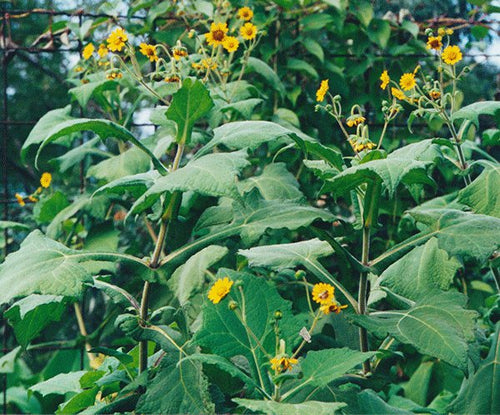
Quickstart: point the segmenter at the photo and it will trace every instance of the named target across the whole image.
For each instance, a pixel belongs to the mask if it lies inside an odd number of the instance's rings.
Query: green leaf
[[[4,313],[13,327],[17,341],[25,348],[32,339],[36,338],[43,329],[52,322],[59,321],[66,307],[61,296],[32,294],[16,302]]]
[[[347,402],[349,406],[343,411],[349,415],[413,415],[414,412],[409,411],[392,406],[387,403],[372,390],[370,389],[366,389],[364,390],[357,390],[353,391],[351,390],[346,393],[343,391],[335,391],[339,398]]]
[[[500,413],[500,401],[499,397],[500,389],[500,326],[497,322],[496,331],[492,337],[492,342],[488,356],[483,361],[478,369],[471,377],[464,381],[456,399],[452,403],[448,409],[453,413],[458,414],[493,414]]]
[[[128,192],[134,197],[136,198],[142,195],[147,189],[151,187],[160,176],[160,174],[155,170],[144,173],[141,173],[129,176],[122,177],[111,182],[101,187],[94,193],[93,197],[102,193],[113,193],[122,195]]]
[[[255,380],[250,377],[246,374],[230,361],[222,357],[217,355],[205,354],[194,354],[186,357],[182,360],[193,360],[198,361],[204,364],[212,365],[216,366],[233,377],[238,379],[245,383],[249,387],[253,389],[259,387]]]
[[[293,71],[301,72],[309,76],[314,80],[319,79],[319,75],[312,65],[305,61],[300,59],[293,58],[289,58],[287,61],[287,69]]]
[[[56,412],[56,414],[74,414],[78,413],[94,404],[96,399],[97,394],[99,391],[99,387],[94,387],[83,391],[74,396],[68,401],[63,404],[61,404],[59,408]]]
[[[446,250],[450,256],[456,256],[465,260],[473,259],[480,263],[484,263],[500,245],[500,219],[489,216],[471,213],[453,209],[427,209],[415,208],[408,213],[418,222],[422,224],[420,233],[393,247],[377,258],[371,261],[371,265],[381,270],[414,247],[426,242],[432,237],[436,237],[440,248]]]
[[[304,46],[306,50],[319,59],[319,60],[322,64],[324,61],[324,52],[322,46],[315,40],[309,37],[306,37],[301,41]]]
[[[39,202],[34,205],[33,214],[38,223],[49,223],[55,218],[58,213],[70,205],[66,195],[60,191],[56,191],[47,197],[42,198]]]
[[[223,105],[218,109],[222,112],[228,112],[233,111],[240,115],[242,118],[247,119],[251,118],[255,110],[255,107],[263,102],[263,99],[259,98],[250,98],[230,103]]]
[[[431,294],[417,302],[415,306],[408,310],[379,311],[371,313],[370,317],[359,315],[350,315],[349,318],[377,334],[388,333],[401,342],[407,344],[411,344],[421,353],[436,357],[458,368],[467,374],[468,343],[474,339],[474,322],[477,312],[464,309],[466,297],[458,293],[446,292]]]
[[[80,378],[88,372],[85,371],[76,371],[78,372],[62,373],[57,375],[49,379],[29,387],[29,391],[38,393],[44,397],[51,394],[63,395],[69,392],[74,392],[78,393],[82,391],[80,383]]]
[[[94,94],[98,94],[104,91],[109,90],[115,90],[117,87],[117,82],[112,80],[107,80],[104,76],[100,76],[98,80],[90,80],[90,82],[72,88],[68,90],[68,93],[72,95],[74,99],[76,99],[81,107],[86,107],[88,102]]]
[[[314,386],[321,387],[328,385],[332,381],[342,376],[346,373],[374,355],[374,352],[368,352],[364,353],[346,348],[339,349],[326,349],[318,351],[309,351],[306,356],[301,362],[301,367],[303,374],[303,384],[310,384]]]
[[[73,119],[70,115],[71,107],[69,105],[63,108],[50,111],[45,114],[37,123],[33,128],[25,141],[21,150],[21,159],[23,163],[26,163],[26,158],[32,146],[41,144],[46,138],[52,130],[62,123]]]
[[[387,20],[379,19],[373,19],[370,23],[367,32],[369,38],[373,42],[379,46],[380,48],[385,49],[387,46],[391,33],[391,29],[390,24]]]
[[[251,150],[255,149],[261,145],[268,142],[279,140],[284,143],[290,143],[288,136],[294,132],[280,125],[267,121],[239,121],[225,124],[215,129],[213,139],[202,148],[196,155],[197,158],[210,152],[215,147],[219,145],[223,145],[231,150],[239,150],[247,148]]]
[[[175,356],[167,355],[162,360],[156,374],[152,379],[148,381],[146,392],[139,399],[136,410],[139,413],[174,414],[185,413],[198,414],[210,414],[214,413],[214,406],[210,399],[208,391],[208,383],[203,375],[201,363],[188,360],[184,360],[178,361]]]
[[[353,14],[358,18],[360,22],[363,26],[368,27],[373,17],[374,11],[372,6],[369,1],[361,0],[354,3],[351,3],[350,6]]]
[[[71,118],[61,122],[60,120],[57,124],[52,120],[47,128],[46,123],[42,123],[44,128],[36,128],[42,122],[43,117],[34,128],[32,132],[36,130],[36,134],[34,139],[30,141],[30,136],[25,144],[40,144],[35,161],[36,164],[41,151],[49,144],[61,137],[74,133],[85,131],[91,131],[98,135],[103,140],[109,138],[115,138],[121,141],[130,142],[148,155],[152,161],[156,169],[162,173],[166,173],[166,169],[151,151],[128,130],[122,126],[109,120],[80,118],[80,119]],[[49,131],[48,127],[51,127]]]
[[[306,156],[311,155],[319,158],[323,160],[333,167],[338,171],[342,171],[344,163],[343,160],[342,155],[339,151],[332,148],[326,146],[318,142],[308,141],[302,138],[295,134],[291,134],[290,136],[300,149],[304,152]]]
[[[285,163],[273,163],[264,167],[264,169],[261,175],[251,177],[239,183],[239,189],[241,193],[245,193],[255,188],[258,189],[262,197],[266,200],[300,200],[304,198],[303,194],[299,189],[299,184],[295,177],[286,168]]]
[[[468,206],[476,213],[488,215],[500,218],[500,196],[499,192],[500,186],[500,166],[495,166],[491,165],[483,171],[474,181],[459,192],[457,201]]]
[[[186,78],[183,82],[182,86],[172,97],[172,101],[166,113],[168,119],[176,122],[177,128],[176,143],[189,144],[194,124],[199,119],[208,113],[213,106],[213,102],[211,98],[208,90],[200,80],[194,80],[190,78]]]
[[[477,102],[464,107],[454,113],[452,117],[452,121],[458,120],[465,119],[472,121],[479,128],[479,115],[488,115],[495,116],[500,110],[500,102],[496,101],[480,101],[482,102]]]
[[[448,254],[445,250],[439,249],[437,239],[433,237],[425,245],[415,248],[403,257],[386,269],[381,275],[379,281],[382,286],[387,288],[398,295],[405,297],[411,300],[417,300],[428,292],[436,289],[447,290],[450,286],[457,271],[461,266],[460,262],[455,258],[449,258]]]
[[[299,332],[304,323],[292,315],[291,309],[292,303],[284,300],[278,293],[274,285],[265,280],[246,273],[238,272],[226,269],[219,269],[218,278],[227,277],[233,281],[241,281],[242,292],[237,288],[233,286],[229,294],[217,304],[206,301],[203,308],[203,323],[194,337],[194,342],[210,353],[229,358],[239,355],[243,356],[249,361],[253,379],[258,379],[258,373],[264,366],[270,368],[269,359],[263,351],[260,346],[266,351],[268,355],[274,356],[276,345],[276,336],[274,330],[273,316],[276,311],[281,311],[283,316],[280,320],[280,338],[285,340],[288,353],[300,339]],[[248,336],[244,326],[234,311],[229,309],[228,304],[232,299],[239,304],[239,310],[248,327],[255,336]],[[257,338],[260,345],[259,347],[256,342]]]
[[[247,61],[247,66],[244,73],[255,73],[263,77],[267,82],[272,89],[277,91],[283,99],[285,92],[285,88],[281,80],[276,73],[271,67],[261,60],[254,57],[249,57]]]
[[[169,287],[175,294],[181,306],[187,303],[193,294],[200,291],[205,279],[206,270],[225,256],[229,252],[226,247],[211,245],[192,256],[181,266],[177,269],[167,283]]]
[[[21,346],[18,346],[12,350],[1,357],[0,358],[0,374],[13,373],[15,369],[15,362],[18,356],[21,351]]]
[[[433,370],[434,368],[435,362],[431,361],[422,362],[412,375],[408,383],[404,386],[405,396],[420,405],[425,406],[427,405],[428,397],[430,390]]]
[[[183,192],[190,191],[209,196],[227,196],[236,199],[241,198],[236,185],[236,178],[240,171],[250,163],[246,159],[247,156],[245,151],[240,151],[229,153],[217,153],[211,154],[192,160],[185,166],[165,176],[159,177],[151,187],[137,200],[132,209],[132,213],[138,213],[153,204],[163,193],[179,191]]]
[[[88,169],[86,177],[91,177],[108,182],[119,179],[126,176],[143,173],[149,169],[150,163],[150,158],[139,149],[135,147],[133,147],[120,154],[113,156],[98,163],[93,165]]]
[[[303,27],[304,32],[305,31],[320,30],[327,26],[332,24],[334,20],[332,16],[326,13],[313,13],[315,14],[310,14],[300,19],[300,23]]]
[[[317,415],[333,415],[340,412],[341,409],[347,406],[345,403],[339,402],[331,402],[309,401],[291,404],[272,401],[265,401],[237,398],[233,398],[233,401],[239,405],[252,411],[257,413],[273,415],[301,415],[307,413]]]
[[[394,152],[385,159],[379,159],[353,166],[343,171],[333,178],[326,181],[324,186],[323,191],[330,191],[335,195],[341,195],[364,183],[380,179],[384,190],[388,192],[389,197],[393,197],[397,188],[400,183],[407,185],[418,183],[428,184],[435,187],[434,181],[428,175],[426,170],[427,162],[411,159],[401,153]]]
[[[41,294],[75,297],[80,295],[83,283],[92,281],[92,276],[102,269],[110,267],[109,261],[127,260],[148,266],[139,259],[129,255],[109,253],[92,253],[70,249],[59,243],[44,236],[39,230],[34,230],[23,242],[19,250],[8,255],[5,260],[0,266],[0,304],[8,302],[16,297],[25,296],[36,293]]]
[[[28,230],[31,228],[30,227],[24,224],[16,222],[10,221],[5,221],[1,220],[0,223],[0,230],[12,229],[15,230]]]

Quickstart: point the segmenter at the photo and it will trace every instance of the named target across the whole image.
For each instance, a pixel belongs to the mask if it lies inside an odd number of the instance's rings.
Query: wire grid
[[[76,46],[61,48],[47,48],[13,45],[9,44],[6,40],[10,35],[10,19],[21,19],[26,16],[37,15],[59,16],[71,18],[78,18],[78,27],[82,27],[83,18],[107,18],[118,24],[121,20],[140,19],[145,19],[145,16],[138,16],[112,15],[100,13],[90,13],[83,10],[67,11],[61,11],[42,9],[20,10],[8,10],[3,2],[0,11],[2,26],[0,44],[0,54],[2,62],[0,79],[2,80],[2,105],[0,122],[1,142],[0,147],[2,197],[0,204],[3,208],[2,220],[8,221],[10,217],[9,204],[15,204],[18,200],[11,198],[9,190],[7,143],[9,139],[9,126],[28,126],[35,125],[38,120],[9,120],[9,112],[8,93],[9,81],[8,72],[9,64],[13,59],[9,58],[9,54],[15,54],[20,51],[30,54],[62,54],[69,53],[81,55],[83,43],[79,39]],[[65,350],[80,350],[80,368],[84,369],[84,360],[85,350],[83,346],[68,346],[62,345],[37,345],[27,348],[37,352],[47,352]],[[2,335],[2,356],[13,350],[8,347],[10,331],[9,326],[3,314],[4,309],[0,309],[0,331]],[[429,58],[429,54],[419,53],[402,54],[397,56],[385,53],[381,53],[376,56],[389,59],[414,58]],[[8,374],[2,374],[1,382],[3,414],[7,414],[7,396]],[[500,54],[491,54],[479,53],[469,54],[465,53],[464,56],[473,58],[482,57],[487,59],[493,57],[500,57]],[[334,58],[338,57],[359,60],[364,58],[351,54],[342,53],[329,55]],[[4,250],[5,257],[9,250],[8,230],[4,229],[4,236],[5,243]],[[132,127],[157,127],[152,123],[131,123]],[[80,174],[81,188],[84,189],[84,173]],[[439,22],[428,21],[432,25],[438,25]],[[406,123],[395,126],[406,127]],[[83,116],[83,112],[79,115]]]

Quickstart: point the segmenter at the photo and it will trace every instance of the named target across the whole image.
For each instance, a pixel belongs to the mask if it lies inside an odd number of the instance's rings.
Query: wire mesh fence
[[[19,177],[30,177],[30,171],[16,165],[9,159],[9,141],[15,140],[21,143],[38,120],[34,118],[19,118],[16,108],[11,105],[11,97],[14,91],[30,89],[29,82],[47,82],[49,91],[53,87],[67,91],[69,87],[62,73],[71,59],[77,60],[83,49],[82,41],[65,35],[63,41],[56,39],[52,30],[44,33],[29,45],[19,44],[13,40],[16,28],[29,27],[35,19],[44,19],[49,29],[55,24],[58,18],[70,19],[80,30],[85,18],[99,18],[108,19],[116,25],[125,20],[143,20],[145,16],[110,15],[99,13],[90,13],[83,10],[61,11],[41,9],[21,10],[10,9],[3,2],[0,11],[1,24],[0,43],[1,71],[0,77],[2,96],[2,104],[0,121],[1,181],[2,191],[0,200],[1,220],[7,221],[16,220],[12,207],[19,203],[13,196],[13,186],[19,184]],[[80,354],[80,368],[84,367],[85,349],[83,343],[68,345],[61,343],[47,345],[41,344],[28,347],[28,353],[45,353],[63,350],[78,350]],[[0,332],[2,336],[2,356],[13,350],[14,339],[4,316],[5,309],[0,309]],[[30,68],[22,75],[23,85],[13,85],[14,81],[19,82],[19,77],[12,78],[12,71],[17,60],[23,62]],[[8,405],[7,393],[8,383],[8,374],[2,374],[1,384],[3,413],[7,413]],[[379,57],[387,59],[416,58],[429,58],[429,54],[413,53],[395,56],[387,53],[379,53]],[[10,251],[10,232],[6,227],[3,231],[3,252],[5,257]],[[54,72],[47,64],[56,55],[61,57],[62,67],[60,72]],[[463,54],[470,58],[483,58],[488,59],[500,57],[500,54],[478,53]],[[331,57],[349,58],[355,61],[363,59],[354,54],[337,54],[333,53]],[[131,123],[132,127],[142,128],[155,127],[149,123]],[[8,176],[13,171],[19,171],[15,181]],[[437,21],[426,23],[438,25],[443,22]],[[54,108],[47,104],[46,111]],[[85,181],[83,172],[79,180]],[[400,127],[406,127],[406,124],[396,124]],[[493,21],[488,21],[487,24],[497,24]]]

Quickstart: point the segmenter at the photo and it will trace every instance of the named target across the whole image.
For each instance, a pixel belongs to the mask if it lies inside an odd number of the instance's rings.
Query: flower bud
[[[427,28],[425,31],[425,35],[428,36],[432,36],[433,34],[433,30],[431,28]]]
[[[283,316],[282,312],[279,310],[278,310],[274,312],[274,317],[276,320],[280,320]]]
[[[301,279],[306,277],[306,272],[303,270],[297,270],[295,274],[295,278],[297,279]]]
[[[233,300],[229,302],[228,307],[229,309],[234,311],[235,310],[238,308],[238,303],[235,301]]]

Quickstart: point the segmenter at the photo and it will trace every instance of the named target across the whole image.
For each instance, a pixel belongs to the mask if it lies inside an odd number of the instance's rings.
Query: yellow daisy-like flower
[[[401,88],[405,91],[407,91],[413,89],[416,85],[415,74],[413,73],[406,73],[401,76],[399,83]]]
[[[328,79],[326,80],[322,80],[319,88],[316,92],[316,98],[317,102],[321,102],[324,100],[325,96],[329,89],[329,83],[328,85],[329,80]]]
[[[144,43],[142,43],[138,46],[140,46],[140,53],[147,57],[150,61],[150,62],[154,62],[158,61],[158,58],[156,50],[156,46]]]
[[[16,193],[15,195],[15,199],[16,198],[18,203],[21,207],[25,206],[25,202],[23,196],[18,193]]]
[[[106,75],[106,77],[108,80],[112,80],[119,79],[123,77],[122,73],[119,71],[115,70],[110,72]]]
[[[334,300],[328,304],[323,304],[325,305],[320,306],[320,310],[326,315],[327,315],[333,312],[337,314],[339,314],[340,313],[342,309],[344,309],[348,307],[347,305],[341,305],[335,300]]]
[[[105,44],[100,44],[98,49],[97,51],[98,55],[102,58],[106,57],[108,55],[109,51]]]
[[[427,43],[427,49],[432,49],[438,51],[443,47],[442,38],[442,36],[429,36]]]
[[[298,360],[294,358],[283,357],[279,357],[277,356],[269,360],[271,364],[272,369],[279,373],[287,371],[292,369],[292,366],[298,363]]]
[[[209,32],[205,34],[205,38],[209,45],[214,47],[222,45],[228,31],[227,23],[212,23]]]
[[[252,19],[254,14],[252,10],[248,7],[242,7],[237,12],[239,19],[243,20],[248,21]]]
[[[176,75],[172,75],[172,76],[165,78],[164,81],[168,83],[173,83],[178,82],[180,81],[180,77]]]
[[[406,99],[406,95],[400,90],[396,88],[392,87],[391,90],[391,92],[392,96],[399,100],[404,100]]]
[[[312,292],[312,297],[315,302],[322,304],[329,304],[334,298],[334,293],[335,289],[332,285],[325,283],[319,283],[314,285]]]
[[[229,52],[234,52],[238,49],[239,45],[239,42],[237,38],[232,36],[226,36],[222,44],[224,48],[225,49]]]
[[[442,58],[445,63],[450,65],[454,65],[460,61],[461,61],[463,57],[459,47],[455,45],[451,46],[448,46],[444,49],[442,54]]]
[[[79,73],[83,71],[85,69],[81,66],[76,66],[73,70],[74,72]]]
[[[255,38],[257,34],[257,28],[254,24],[250,23],[245,23],[240,29],[240,35],[246,40],[251,40]]]
[[[446,35],[450,36],[453,35],[454,31],[453,29],[447,28],[445,31]]]
[[[384,70],[379,78],[381,82],[380,88],[383,90],[385,90],[390,81],[390,78],[388,74],[387,70]]]
[[[125,44],[128,40],[128,36],[124,30],[125,29],[119,28],[117,28],[108,36],[107,41],[108,45],[108,49],[114,52],[118,51],[119,52],[124,48]]]
[[[209,291],[208,296],[209,300],[216,304],[220,302],[229,292],[234,282],[227,277],[225,277],[217,280]]]
[[[88,60],[93,54],[95,50],[94,44],[90,43],[83,48],[82,53],[82,57],[86,60]]]
[[[346,122],[348,127],[353,127],[358,125],[366,121],[366,118],[358,114],[355,114],[348,117]]]
[[[204,59],[201,61],[201,65],[206,69],[215,70],[217,67],[217,63],[212,60],[211,58],[206,58],[208,59]]]
[[[441,96],[441,92],[437,90],[433,90],[429,92],[429,96],[434,100],[436,100],[440,98]]]
[[[172,54],[175,60],[177,60],[177,61],[184,57],[187,57],[188,55],[186,49],[178,47],[172,49]]]
[[[441,28],[438,29],[438,35],[442,37],[443,36],[445,36],[446,32],[446,30],[445,29],[441,27]]]
[[[52,180],[52,176],[50,173],[46,172],[44,172],[41,177],[40,181],[40,185],[44,188],[48,188],[50,185]]]

